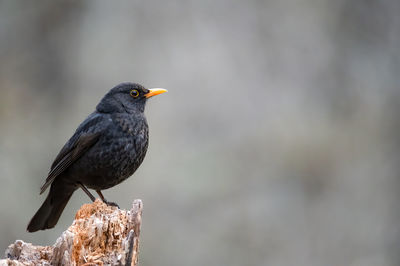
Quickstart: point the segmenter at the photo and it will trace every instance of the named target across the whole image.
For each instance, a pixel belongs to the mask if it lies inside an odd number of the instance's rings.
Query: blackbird
[[[95,111],[86,118],[80,125],[58,154],[53,163],[44,184],[41,188],[41,195],[50,185],[50,191],[46,199],[27,226],[27,232],[33,232],[53,228],[56,224],[67,203],[75,190],[81,187],[93,202],[95,198],[87,188],[94,189],[105,203],[118,206],[106,200],[100,190],[108,189],[120,183],[133,174],[143,161],[148,147],[148,125],[144,113],[145,105],[148,98],[166,92],[166,89],[148,89],[136,83],[123,83],[114,87],[105,95],[97,106]]]

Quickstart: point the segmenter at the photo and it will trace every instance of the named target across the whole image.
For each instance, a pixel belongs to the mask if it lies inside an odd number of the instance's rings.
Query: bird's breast
[[[97,189],[105,189],[118,184],[133,174],[142,162],[147,151],[148,143],[148,128],[147,124],[140,121],[130,121],[127,119],[114,120],[114,123],[107,129],[96,144],[88,152],[82,159],[84,164],[89,166],[81,178],[85,180],[85,184],[90,188]],[[102,187],[98,187],[100,183]]]

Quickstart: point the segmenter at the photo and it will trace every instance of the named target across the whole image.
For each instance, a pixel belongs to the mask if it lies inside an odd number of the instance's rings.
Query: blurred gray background
[[[0,252],[17,239],[44,245],[52,245],[56,239],[71,223],[76,210],[90,199],[79,189],[73,196],[55,229],[30,234],[25,231],[26,225],[46,197],[38,194],[52,161],[64,143],[110,88],[123,81],[136,81],[148,87],[164,87],[170,91],[151,100],[146,111],[150,127],[150,146],[145,161],[135,175],[120,185],[104,192],[107,197],[128,210],[134,198],[141,198],[145,202],[140,251],[141,266],[172,265],[400,265],[400,118],[400,2],[395,0],[369,1],[289,0],[249,1],[210,0],[200,1],[0,1]]]

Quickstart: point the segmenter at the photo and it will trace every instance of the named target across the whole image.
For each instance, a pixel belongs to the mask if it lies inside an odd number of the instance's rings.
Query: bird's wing
[[[100,133],[94,133],[96,134],[81,135],[71,149],[67,150],[63,149],[60,153],[60,156],[57,156],[54,167],[52,167],[49,173],[45,183],[41,188],[40,194],[42,194],[58,175],[65,171],[68,167],[80,157],[90,148],[97,142],[100,136]]]
[[[78,128],[75,134],[71,138],[65,145],[59,153],[53,163],[50,171],[43,186],[42,185],[40,193],[41,195],[54,180],[58,176],[62,173],[73,163],[78,159],[97,142],[99,138],[104,127],[104,119],[100,116],[93,114],[86,119]]]

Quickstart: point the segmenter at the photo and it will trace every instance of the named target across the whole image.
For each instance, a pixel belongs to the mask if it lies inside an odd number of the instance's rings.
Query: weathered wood
[[[87,266],[92,265],[138,265],[138,255],[139,239],[142,210],[142,204],[141,200],[134,200],[131,211],[121,210],[116,207],[108,206],[98,199],[93,204],[84,204],[75,215],[75,219],[71,226],[65,231],[61,235],[53,246],[37,246],[18,240],[13,244],[8,247],[5,253],[6,259],[0,260],[0,266],[5,265],[83,265]]]

